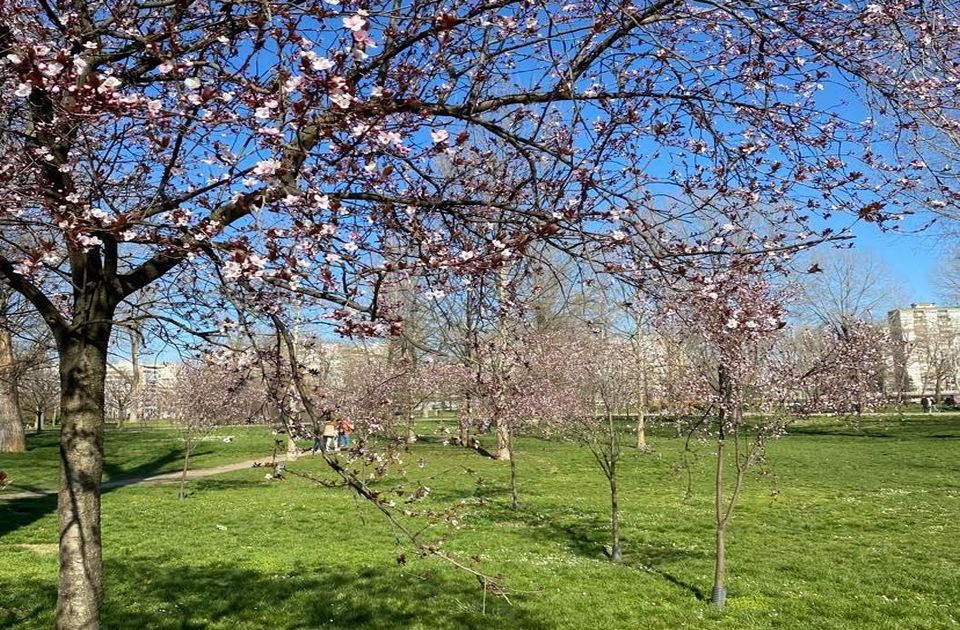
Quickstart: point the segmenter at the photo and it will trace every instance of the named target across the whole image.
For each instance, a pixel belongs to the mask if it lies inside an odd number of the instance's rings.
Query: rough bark
[[[61,393],[61,427],[60,448],[61,474],[58,512],[60,543],[60,564],[56,627],[62,630],[92,630],[99,627],[99,614],[103,596],[100,515],[100,488],[103,464],[105,381],[110,327],[107,322],[82,326],[83,333],[67,333],[59,342]],[[113,312],[107,311],[93,321],[108,322]]]
[[[511,433],[509,425],[506,420],[499,414],[494,419],[495,430],[497,441],[497,446],[493,457],[498,460],[507,461],[511,459],[511,451],[510,447]]]
[[[17,391],[15,359],[13,355],[12,338],[11,332],[5,328],[0,328],[0,452],[12,453],[25,451],[25,434],[21,418]]]

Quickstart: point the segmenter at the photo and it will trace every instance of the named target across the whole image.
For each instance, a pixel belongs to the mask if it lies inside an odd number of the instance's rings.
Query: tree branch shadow
[[[0,538],[32,523],[56,511],[58,500],[57,493],[44,496],[16,499],[0,499]],[[133,478],[129,480],[118,479],[114,476],[146,477],[162,471],[173,462],[183,458],[183,449],[174,449],[147,462],[129,469],[113,464],[106,463],[103,471],[113,479],[103,483],[101,487],[101,496],[136,482]]]
[[[593,559],[602,558],[609,562],[610,524],[607,519],[598,515],[585,515],[574,522],[562,522],[558,519],[547,519],[523,510],[512,510],[507,505],[489,504],[484,511],[485,517],[496,521],[519,522],[536,531],[537,540],[545,539],[563,544],[570,552],[580,556]],[[633,541],[630,536],[621,534],[622,554],[620,565],[657,576],[686,591],[699,601],[706,601],[708,597],[704,591],[663,568],[662,565],[686,559],[705,558],[707,553],[682,549],[667,543]]]
[[[182,566],[146,558],[115,560],[108,558],[105,566],[108,576],[102,626],[110,628],[195,629],[210,627],[261,627],[294,629],[326,627],[363,630],[411,627],[532,630],[546,627],[546,623],[515,599],[513,605],[488,593],[485,604],[480,586],[464,579],[440,577],[428,571],[411,572],[412,566],[348,566],[344,565],[296,566],[281,574],[234,566]],[[34,580],[2,585],[16,590],[18,604],[13,608],[4,608],[6,598],[0,595],[0,628],[49,627],[52,619],[56,590],[52,581]]]

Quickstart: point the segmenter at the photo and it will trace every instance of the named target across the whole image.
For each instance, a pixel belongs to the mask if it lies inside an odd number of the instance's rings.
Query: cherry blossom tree
[[[55,365],[50,363],[36,365],[25,373],[20,382],[20,401],[34,415],[37,432],[43,430],[45,420],[55,411],[59,400],[59,382]]]
[[[638,392],[635,377],[637,365],[633,348],[627,339],[611,339],[605,334],[585,332],[579,336],[570,338],[564,355],[567,377],[566,392],[560,405],[565,413],[557,428],[559,433],[588,447],[609,486],[611,541],[609,556],[614,563],[621,560],[619,477],[618,467],[623,455],[617,420],[625,411],[636,405]]]
[[[777,342],[773,352],[782,364],[792,366],[795,391],[791,406],[800,413],[823,413],[858,414],[883,406],[890,397],[889,385],[895,386],[895,364],[902,345],[895,341],[884,327],[859,319],[848,317],[836,322],[836,327],[805,328],[784,334]]]
[[[955,134],[957,9],[949,3],[819,1],[800,4],[652,0],[642,5],[459,0],[443,7],[418,0],[404,4],[306,2],[116,3],[9,0],[0,6],[0,90],[4,123],[0,141],[0,214],[4,223],[0,276],[39,311],[57,341],[62,385],[59,628],[96,628],[102,596],[99,486],[103,463],[103,416],[107,350],[117,309],[147,287],[161,286],[167,304],[152,314],[186,327],[222,310],[206,294],[214,280],[250,279],[305,295],[345,332],[386,333],[390,324],[371,320],[382,276],[409,262],[390,259],[387,243],[411,252],[418,268],[470,276],[524,256],[542,242],[599,260],[606,269],[653,281],[684,274],[690,257],[701,256],[727,224],[750,226],[758,213],[772,229],[753,235],[751,246],[768,253],[831,229],[811,218],[842,213],[881,223],[914,207],[946,209],[959,197],[948,176],[928,185],[925,129]],[[490,157],[505,155],[513,168],[506,178]]]
[[[662,306],[666,314],[666,329],[685,342],[691,360],[698,368],[697,381],[690,383],[690,389],[698,393],[702,416],[691,415],[699,410],[690,409],[691,430],[699,431],[713,442],[716,459],[714,493],[715,566],[711,603],[723,606],[726,599],[726,534],[749,470],[763,457],[765,441],[782,433],[786,422],[775,406],[784,400],[783,388],[788,386],[767,360],[773,340],[784,325],[785,297],[763,274],[765,260],[751,257],[731,257],[716,260],[713,272],[692,278],[690,284],[666,297]],[[750,404],[760,417],[747,419],[744,414]],[[732,468],[734,478],[728,482],[726,475]]]
[[[256,391],[251,374],[252,363],[249,357],[241,353],[219,351],[203,358],[184,362],[177,372],[175,384],[169,393],[168,407],[172,410],[172,419],[178,424],[183,442],[183,465],[177,497],[182,500],[187,498],[186,484],[190,458],[200,440],[226,421],[247,421],[251,420],[237,415],[256,407],[248,404],[246,398]]]
[[[735,254],[714,259],[712,272],[690,277],[690,281],[664,297],[661,307],[664,313],[663,329],[677,340],[677,348],[683,348],[694,370],[688,371],[687,400],[694,402],[684,412],[690,434],[712,442],[716,459],[714,484],[715,566],[711,603],[723,606],[726,599],[726,536],[749,471],[765,461],[766,443],[785,434],[790,423],[808,413],[837,412],[858,413],[883,403],[883,383],[889,345],[887,332],[862,320],[843,318],[836,326],[815,331],[818,338],[828,340],[797,353],[797,338],[784,334],[788,305],[796,300],[797,289],[786,283],[765,258]]]

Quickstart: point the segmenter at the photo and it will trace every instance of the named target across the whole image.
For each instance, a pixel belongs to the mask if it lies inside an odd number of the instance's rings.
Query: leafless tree
[[[905,290],[884,263],[874,254],[868,251],[851,249],[823,249],[809,256],[809,270],[802,285],[801,300],[796,314],[808,325],[828,327],[835,331],[840,330],[844,321],[852,320],[881,321],[888,311],[900,305],[904,299]]]

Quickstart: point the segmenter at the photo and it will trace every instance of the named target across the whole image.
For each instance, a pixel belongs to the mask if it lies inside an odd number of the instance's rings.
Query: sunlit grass
[[[519,441],[521,511],[508,509],[507,465],[429,438],[414,445],[408,457],[411,477],[431,475],[432,507],[465,498],[464,528],[450,533],[445,548],[460,559],[476,556],[484,573],[504,576],[510,602],[482,592],[475,579],[435,559],[417,558],[370,507],[354,501],[345,489],[319,487],[296,477],[270,482],[259,468],[194,481],[190,499],[180,502],[170,485],[133,486],[106,492],[103,501],[107,594],[105,628],[751,628],[952,628],[960,618],[960,419],[922,417],[865,419],[856,426],[827,421],[803,426],[770,447],[770,463],[752,477],[729,537],[730,591],[727,609],[715,611],[702,599],[711,586],[710,455],[700,446],[691,459],[691,496],[686,496],[688,473],[680,466],[682,443],[667,430],[651,431],[652,454],[629,451],[622,466],[624,562],[617,567],[606,560],[608,506],[605,482],[584,448],[527,438]],[[0,627],[49,628],[55,599],[56,559],[55,499],[0,502]],[[125,435],[109,435],[106,449],[118,473],[165,461],[179,447],[174,436],[158,432],[148,440]],[[273,438],[268,429],[234,429],[235,442],[209,441],[209,465],[269,455]],[[55,444],[43,435],[27,456],[2,456],[0,466],[35,485],[55,479]],[[305,458],[290,468],[324,474],[321,461]]]

